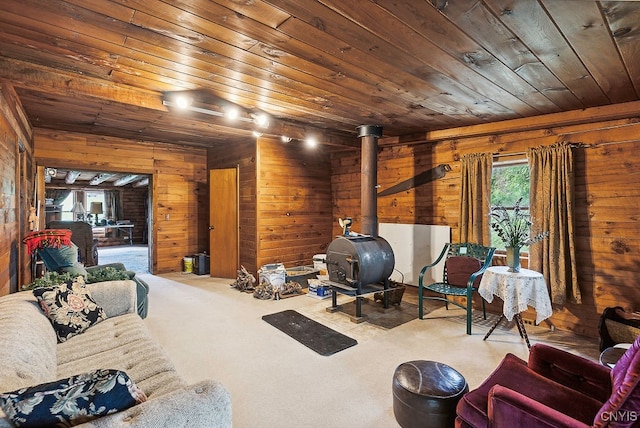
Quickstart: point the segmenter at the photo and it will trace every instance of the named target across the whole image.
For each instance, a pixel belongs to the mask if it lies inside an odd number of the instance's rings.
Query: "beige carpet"
[[[418,359],[439,361],[450,365],[462,373],[472,389],[488,376],[508,351],[527,359],[528,350],[513,323],[499,326],[486,342],[482,339],[497,316],[490,315],[486,321],[477,313],[472,336],[465,335],[465,313],[458,309],[445,310],[434,302],[428,319],[410,321],[390,330],[366,323],[354,324],[346,314],[326,312],[331,300],[318,300],[305,295],[276,301],[263,301],[229,287],[233,279],[218,279],[190,274],[175,273],[160,276],[140,275],[150,286],[150,307],[146,324],[171,357],[180,373],[191,383],[209,377],[222,381],[232,394],[234,427],[397,427],[392,409],[391,383],[395,368],[403,362]],[[263,321],[261,316],[292,308],[303,314],[357,340],[358,344],[331,356],[321,356]],[[527,326],[531,342],[547,342],[597,360],[597,340],[551,331],[541,327]],[[342,296],[341,304],[353,300]]]
[[[149,263],[148,254],[149,250],[147,246],[137,244],[132,246],[126,245],[120,246],[98,247],[98,264],[106,264],[120,262],[124,264],[126,269],[139,273],[149,273]]]

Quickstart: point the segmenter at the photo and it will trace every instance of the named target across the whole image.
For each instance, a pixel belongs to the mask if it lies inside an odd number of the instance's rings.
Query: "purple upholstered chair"
[[[586,359],[543,344],[535,344],[531,349],[528,363],[512,354],[507,354],[495,371],[476,389],[464,395],[457,405],[456,427],[640,427],[640,335],[612,369]]]

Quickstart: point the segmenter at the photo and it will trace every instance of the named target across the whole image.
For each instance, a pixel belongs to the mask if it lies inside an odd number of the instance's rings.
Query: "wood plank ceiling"
[[[33,126],[128,138],[205,146],[248,138],[256,125],[251,121],[259,111],[271,115],[270,127],[258,129],[265,134],[300,138],[313,132],[325,143],[357,146],[355,127],[364,123],[384,126],[384,136],[398,136],[639,100],[640,94],[640,1],[551,0],[318,0],[65,0],[1,0],[0,5],[0,78],[15,87]],[[175,91],[188,91],[195,109],[180,112],[162,101]],[[244,120],[231,123],[221,115],[227,102],[242,107]]]

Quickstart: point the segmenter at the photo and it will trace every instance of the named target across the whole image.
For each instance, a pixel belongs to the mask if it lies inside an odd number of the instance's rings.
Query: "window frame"
[[[525,165],[528,167],[528,161],[525,154],[515,154],[501,157],[495,156],[492,167],[492,180],[495,169],[506,168]],[[494,254],[500,257],[506,257],[506,249],[497,247],[498,243],[494,242],[494,234],[493,229],[490,229],[490,245],[496,247],[496,250]],[[528,265],[529,255],[528,247],[526,251],[521,250],[520,254],[522,259],[526,259]],[[493,179],[490,191],[490,210],[499,205],[493,205],[491,201],[493,193]],[[530,202],[524,206],[520,206],[521,210],[526,210],[530,214]],[[502,205],[508,210],[514,210],[515,205],[510,206]],[[528,192],[530,193],[530,187],[531,183],[529,177],[529,188]],[[498,245],[504,245],[501,240]]]

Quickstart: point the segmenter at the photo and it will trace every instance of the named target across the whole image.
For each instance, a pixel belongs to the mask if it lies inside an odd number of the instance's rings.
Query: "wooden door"
[[[210,220],[209,224],[210,260],[210,273],[212,277],[229,278],[236,278],[239,265],[238,198],[237,169],[232,167],[227,169],[212,169],[209,173],[209,200]]]

